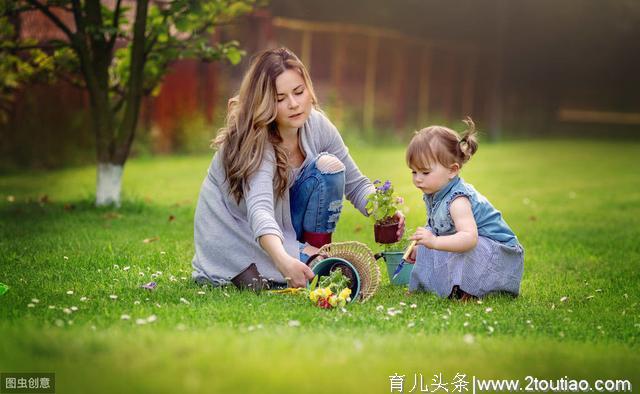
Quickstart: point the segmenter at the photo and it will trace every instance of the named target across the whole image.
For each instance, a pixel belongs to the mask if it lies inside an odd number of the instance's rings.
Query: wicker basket
[[[361,281],[360,288],[360,294],[361,302],[365,301],[374,295],[378,288],[381,276],[379,267],[371,250],[365,244],[358,242],[353,241],[349,242],[333,243],[325,245],[317,252],[325,258],[332,257],[338,257],[348,261],[355,267],[358,272]],[[309,265],[310,268],[321,261],[321,259],[314,259]]]

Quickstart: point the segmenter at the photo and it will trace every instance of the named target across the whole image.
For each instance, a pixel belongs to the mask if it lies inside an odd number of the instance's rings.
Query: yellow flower
[[[334,295],[333,294],[329,296],[328,301],[331,306],[335,307],[338,303],[338,298]]]
[[[340,298],[345,299],[351,294],[351,292],[350,288],[345,288],[340,292],[339,296]]]
[[[330,288],[328,286],[327,288],[323,288],[319,289],[319,296],[322,297],[327,298],[333,294]]]
[[[309,293],[309,297],[312,302],[315,303],[316,303],[319,297],[318,290],[319,289],[316,289]]]

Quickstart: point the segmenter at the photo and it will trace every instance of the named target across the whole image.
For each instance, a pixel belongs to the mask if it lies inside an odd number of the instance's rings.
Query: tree
[[[26,81],[33,78],[62,78],[86,90],[89,96],[91,125],[96,139],[97,171],[96,205],[120,204],[121,177],[134,138],[142,97],[156,92],[172,61],[184,58],[198,58],[206,61],[227,60],[234,64],[238,63],[244,53],[236,41],[213,42],[212,37],[215,28],[251,11],[256,4],[256,0],[163,0],[111,1],[107,7],[98,0],[20,0],[1,0],[0,35],[0,118],[10,101],[13,91]],[[64,40],[55,39],[39,42],[32,39],[20,39],[17,34],[20,15],[28,12],[41,12],[64,35]]]

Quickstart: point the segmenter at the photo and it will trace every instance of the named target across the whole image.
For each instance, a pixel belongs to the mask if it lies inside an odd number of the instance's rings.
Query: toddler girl
[[[427,228],[419,228],[410,239],[417,241],[410,257],[416,264],[412,272],[409,287],[410,291],[423,290],[435,293],[442,297],[465,300],[484,296],[491,292],[506,292],[518,296],[523,269],[524,251],[517,238],[503,219],[501,213],[493,207],[489,201],[459,176],[461,168],[477,150],[476,130],[471,118],[465,121],[468,128],[461,138],[454,130],[440,126],[431,126],[416,132],[407,149],[406,160],[412,171],[414,185],[424,193],[423,198],[426,204],[428,219]]]

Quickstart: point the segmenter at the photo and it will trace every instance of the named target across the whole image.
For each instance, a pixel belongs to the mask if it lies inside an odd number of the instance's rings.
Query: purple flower
[[[393,192],[392,181],[387,180],[382,184],[379,180],[375,180],[378,185],[375,192],[367,196],[367,202],[366,209],[371,218],[377,223],[382,222],[391,217],[397,210],[397,204],[401,204],[405,201],[400,197],[396,196]]]
[[[375,180],[374,180],[373,184],[376,185],[382,182],[378,179],[377,179]]]
[[[148,283],[141,286],[141,287],[150,291],[154,290],[157,286],[157,283],[155,282],[150,282]]]

